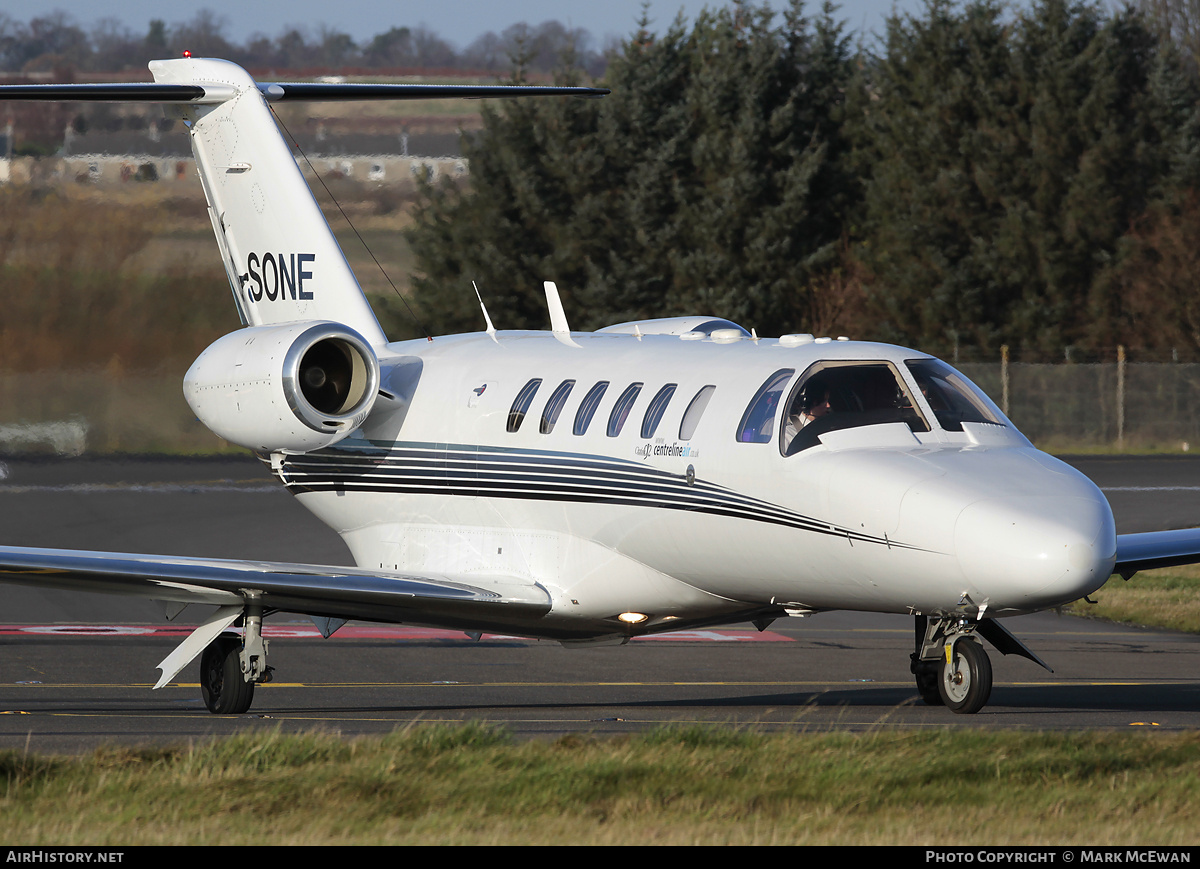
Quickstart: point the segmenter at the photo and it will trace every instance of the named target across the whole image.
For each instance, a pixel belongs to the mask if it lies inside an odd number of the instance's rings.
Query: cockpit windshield
[[[906,361],[907,365],[942,428],[948,431],[962,431],[962,422],[1005,425],[1002,416],[992,403],[964,376],[939,360],[930,358]]]
[[[789,398],[787,416],[781,435],[780,448],[783,455],[791,455],[818,444],[820,435],[837,429],[897,422],[906,423],[912,431],[927,432],[931,429],[896,368],[889,362],[853,362],[825,361],[813,364],[798,381]]]

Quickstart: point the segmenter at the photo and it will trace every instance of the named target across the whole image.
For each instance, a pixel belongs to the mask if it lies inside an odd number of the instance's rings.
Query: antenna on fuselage
[[[474,279],[471,284],[475,290],[485,321],[487,334],[491,337],[493,341],[498,342],[496,331],[484,304],[482,300],[480,292]]]
[[[550,317],[552,330],[556,338],[561,342],[570,346],[579,346],[570,338],[570,331],[561,300],[555,282],[545,280],[544,285]]]

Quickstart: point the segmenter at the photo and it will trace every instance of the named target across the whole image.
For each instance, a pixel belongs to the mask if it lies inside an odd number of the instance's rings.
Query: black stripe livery
[[[337,447],[288,457],[273,472],[293,493],[343,491],[454,495],[637,506],[691,511],[775,524],[866,543],[909,549],[913,547],[824,522],[698,479],[690,486],[685,477],[635,463],[590,455],[458,445],[410,443],[391,447],[340,443]]]

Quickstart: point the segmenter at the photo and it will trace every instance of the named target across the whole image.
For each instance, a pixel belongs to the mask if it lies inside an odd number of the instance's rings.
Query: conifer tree
[[[1184,81],[1139,13],[1126,9],[1107,16],[1099,7],[1056,0],[1041,0],[1010,21],[999,4],[984,0],[959,8],[946,0],[930,0],[923,18],[891,19],[885,56],[874,66],[870,86],[877,99],[857,134],[864,145],[859,165],[869,176],[865,196],[866,227],[857,251],[872,271],[871,299],[883,337],[944,351],[956,337],[993,355],[1002,342],[1038,356],[1056,356],[1068,344],[1097,351],[1118,342],[1122,312],[1113,277],[1128,246],[1121,239],[1150,204],[1162,198],[1187,163],[1186,111],[1180,111],[1177,91]]]
[[[416,295],[439,328],[479,328],[470,279],[481,281],[498,326],[542,328],[546,323],[541,280],[556,279],[578,328],[591,328],[626,319],[694,313],[729,316],[765,332],[804,328],[796,319],[816,274],[834,267],[843,218],[855,194],[841,160],[847,150],[839,117],[851,71],[848,43],[827,4],[815,25],[803,16],[801,3],[793,2],[781,25],[774,25],[770,9],[745,3],[701,15],[690,29],[679,19],[660,36],[650,34],[646,20],[609,65],[606,83],[614,92],[602,101],[522,101],[486,111],[484,132],[469,147],[471,187],[428,187],[409,238],[424,276],[416,279]]]

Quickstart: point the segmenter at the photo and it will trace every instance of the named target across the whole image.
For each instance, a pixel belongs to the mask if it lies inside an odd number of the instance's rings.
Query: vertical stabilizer
[[[214,59],[185,58],[151,62],[150,67],[157,84],[202,85],[211,93],[228,90],[231,95],[222,102],[179,105],[173,110],[188,123],[192,146],[217,239],[243,321],[253,326],[319,318],[345,324],[376,346],[387,340],[278,128],[257,83],[238,65]]]

